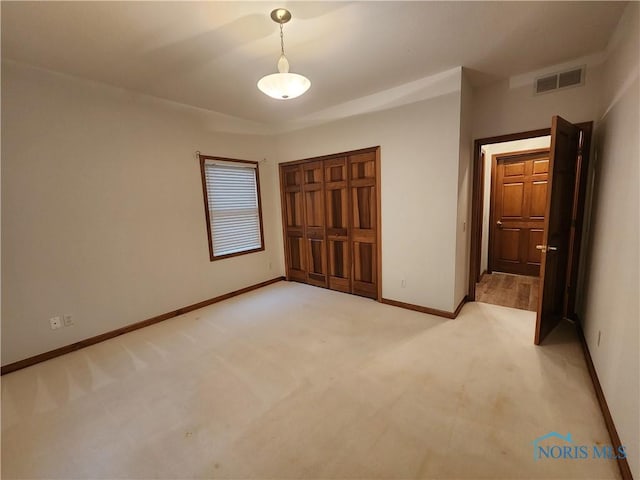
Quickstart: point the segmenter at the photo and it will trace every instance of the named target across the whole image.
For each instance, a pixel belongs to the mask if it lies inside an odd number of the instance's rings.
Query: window
[[[264,250],[259,182],[258,162],[228,159],[199,155],[201,168],[210,257],[211,261],[242,254]]]

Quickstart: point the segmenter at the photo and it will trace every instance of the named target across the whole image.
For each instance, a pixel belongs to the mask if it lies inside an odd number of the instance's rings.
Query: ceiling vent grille
[[[551,91],[584,85],[585,67],[573,68],[569,70],[552,74],[537,78],[534,83],[534,93],[537,94],[547,93]]]
[[[543,93],[554,90],[558,88],[558,75],[554,73],[553,75],[540,78],[536,80],[536,93]]]

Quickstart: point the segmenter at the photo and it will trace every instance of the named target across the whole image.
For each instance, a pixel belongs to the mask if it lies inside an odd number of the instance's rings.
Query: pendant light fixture
[[[284,52],[284,48],[283,25],[291,20],[291,14],[288,10],[281,8],[271,11],[271,16],[272,20],[280,25],[281,55],[277,63],[278,73],[267,75],[261,78],[257,84],[258,88],[265,94],[273,98],[283,100],[296,98],[305,93],[309,88],[311,84],[310,80],[302,75],[289,72],[289,63]]]

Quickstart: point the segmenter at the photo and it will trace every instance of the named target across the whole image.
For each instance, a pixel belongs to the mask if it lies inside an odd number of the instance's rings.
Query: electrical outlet
[[[49,319],[51,329],[53,330],[58,329],[62,327],[62,323],[60,318],[61,317],[57,316]]]
[[[71,326],[74,325],[74,321],[72,315],[70,314],[64,314],[63,317],[63,323],[65,327]]]
[[[601,331],[598,331],[597,346],[598,347],[600,346],[601,336]]]

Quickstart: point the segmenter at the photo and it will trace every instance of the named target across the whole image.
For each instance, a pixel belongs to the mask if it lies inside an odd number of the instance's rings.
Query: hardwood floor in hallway
[[[486,303],[533,311],[537,310],[539,286],[539,278],[527,276],[509,274],[497,272],[483,274],[481,280],[477,285],[476,294],[476,301]]]

